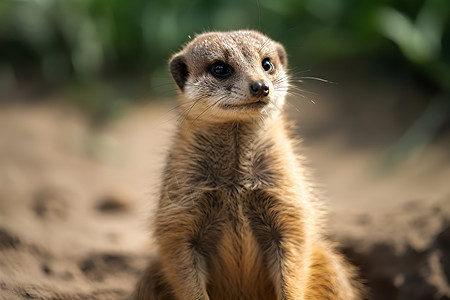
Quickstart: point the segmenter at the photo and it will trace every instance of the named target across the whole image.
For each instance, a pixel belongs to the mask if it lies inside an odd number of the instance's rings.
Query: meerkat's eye
[[[274,70],[274,66],[270,60],[270,58],[265,58],[264,60],[263,58],[262,65],[263,69],[267,72],[272,72]]]
[[[213,63],[209,68],[210,73],[214,76],[218,78],[226,78],[232,75],[233,74],[233,70],[231,66],[223,62],[218,61],[218,62]]]

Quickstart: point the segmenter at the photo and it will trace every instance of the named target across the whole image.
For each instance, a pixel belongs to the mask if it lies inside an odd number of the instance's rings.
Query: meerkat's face
[[[199,119],[217,122],[236,120],[248,120],[278,114],[284,102],[288,86],[288,80],[286,72],[287,64],[287,58],[286,53],[282,45],[255,31],[236,31],[232,32],[212,32],[199,35],[170,60],[170,71],[181,93],[182,113],[189,119]]]

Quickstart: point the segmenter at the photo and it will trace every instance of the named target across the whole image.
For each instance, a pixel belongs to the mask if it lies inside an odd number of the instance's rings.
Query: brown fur
[[[155,219],[155,236],[159,249],[159,255],[150,265],[137,287],[134,298],[139,300],[160,299],[215,299],[306,299],[352,300],[360,297],[352,270],[334,250],[332,244],[324,239],[322,232],[323,213],[300,157],[294,154],[281,111],[288,86],[286,71],[287,59],[283,46],[254,31],[237,31],[225,33],[216,32],[199,35],[171,59],[170,70],[180,90],[181,112],[182,119],[165,169],[160,200]],[[233,68],[233,74],[226,78],[215,78],[208,69],[216,60],[226,63]],[[264,82],[270,90],[267,96],[254,96],[249,91],[249,86],[255,81]],[[269,57],[274,67],[274,71],[268,72],[261,67],[261,61]]]

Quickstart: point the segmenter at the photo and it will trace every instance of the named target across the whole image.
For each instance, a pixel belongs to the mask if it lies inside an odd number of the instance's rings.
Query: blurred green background
[[[450,62],[449,29],[450,3],[446,0],[413,1],[409,0],[278,0],[252,0],[248,1],[232,0],[195,0],[191,1],[171,0],[1,0],[0,5],[0,46],[1,86],[32,76],[40,77],[47,83],[56,85],[71,80],[87,81],[126,76],[141,77],[150,91],[158,85],[165,70],[168,57],[193,35],[208,30],[227,30],[245,28],[261,30],[286,45],[291,56],[291,65],[311,67],[328,62],[356,56],[370,61],[369,67],[378,68],[381,64],[388,69],[392,68],[391,61],[396,60],[396,67],[408,67],[424,76],[437,86],[448,88],[450,80],[449,67]]]
[[[403,112],[407,115],[410,104],[418,108],[409,116],[401,137],[404,147],[425,144],[437,134],[449,129],[450,92],[450,1],[446,0],[247,0],[132,0],[0,0],[0,99],[6,100],[19,91],[26,91],[37,97],[59,90],[74,95],[73,99],[93,113],[101,123],[136,101],[175,96],[175,88],[167,71],[167,60],[186,42],[197,33],[209,30],[256,29],[262,31],[285,45],[289,54],[292,77],[317,76],[340,84],[344,90],[356,89],[360,85],[364,87],[359,95],[343,95],[339,106],[342,111],[348,111],[367,104],[366,110],[372,110],[371,95],[379,102],[375,105],[396,106],[396,114],[390,118],[401,118]],[[410,103],[408,93],[421,96]]]
[[[198,33],[211,30],[257,29],[286,46],[292,80],[305,95],[291,95],[284,106],[297,130],[293,134],[303,138],[309,165],[315,170],[334,214],[330,228],[338,234],[349,255],[360,265],[369,286],[373,287],[374,299],[425,299],[448,299],[450,275],[449,242],[450,106],[450,0],[0,0],[0,249],[0,264],[7,262],[0,269],[0,293],[16,292],[25,297],[37,299],[40,285],[63,298],[80,298],[89,291],[98,298],[122,289],[122,281],[136,276],[144,254],[136,252],[139,244],[147,244],[146,209],[151,209],[158,190],[160,166],[167,151],[169,127],[177,120],[172,113],[176,106],[176,88],[167,68],[168,59]],[[117,266],[129,275],[109,281]],[[114,214],[99,212],[104,202]],[[21,277],[22,257],[29,275]],[[76,290],[76,297],[61,293]],[[59,253],[68,247],[74,250]],[[5,273],[12,268],[14,275]]]

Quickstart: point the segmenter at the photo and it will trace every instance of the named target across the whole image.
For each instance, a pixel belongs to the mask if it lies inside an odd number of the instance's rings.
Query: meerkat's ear
[[[182,54],[178,54],[171,59],[169,63],[169,69],[174,80],[181,91],[183,91],[188,75],[189,75],[185,58]]]
[[[288,62],[287,55],[285,48],[279,43],[275,43],[275,48],[280,59],[280,61],[284,68],[288,68],[287,67]]]

